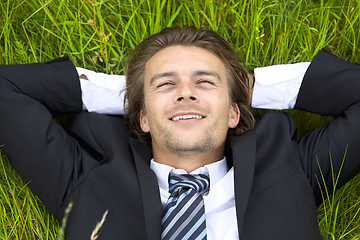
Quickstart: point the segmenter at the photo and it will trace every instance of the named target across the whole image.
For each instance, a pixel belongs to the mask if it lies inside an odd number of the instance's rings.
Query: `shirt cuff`
[[[255,76],[255,81],[252,100],[252,107],[255,108],[281,110],[294,108],[299,90],[304,76],[311,62],[300,62],[302,63],[274,65],[265,67],[255,68],[254,72]]]
[[[91,112],[95,112],[101,114],[110,114],[114,115],[119,114],[125,114],[124,106],[125,86],[125,75],[112,75],[101,73],[96,72],[82,68],[76,67],[79,76],[84,73],[89,80],[79,79],[82,93],[83,109]]]

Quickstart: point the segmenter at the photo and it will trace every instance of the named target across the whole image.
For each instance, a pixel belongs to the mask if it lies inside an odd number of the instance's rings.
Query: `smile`
[[[204,117],[200,115],[192,114],[188,114],[190,115],[182,115],[176,116],[170,119],[173,121],[183,120],[194,119],[203,119]]]

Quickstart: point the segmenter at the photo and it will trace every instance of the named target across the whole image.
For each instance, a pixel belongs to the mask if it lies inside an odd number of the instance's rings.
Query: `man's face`
[[[154,151],[165,151],[177,154],[179,156],[210,151],[223,151],[228,129],[233,128],[238,124],[240,114],[237,105],[232,105],[230,99],[228,91],[227,72],[225,66],[218,57],[209,51],[198,47],[172,46],[164,49],[155,54],[146,64],[144,78],[145,108],[141,111],[140,122],[141,127],[144,132],[150,132],[152,139],[152,146]]]

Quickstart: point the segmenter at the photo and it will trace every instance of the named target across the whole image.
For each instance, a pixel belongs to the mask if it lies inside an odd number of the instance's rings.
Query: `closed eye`
[[[207,84],[214,85],[216,84],[212,81],[207,79],[202,79],[198,81],[198,84]]]
[[[163,82],[159,84],[158,83],[157,88],[161,88],[162,87],[174,85],[174,83],[172,82]]]

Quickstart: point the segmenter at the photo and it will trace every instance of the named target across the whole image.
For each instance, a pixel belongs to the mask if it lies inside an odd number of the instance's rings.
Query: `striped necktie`
[[[210,180],[208,176],[203,174],[194,175],[186,174],[177,175],[175,174],[169,174],[169,188],[170,196],[167,202],[163,213],[162,224],[162,240],[172,240],[185,239],[198,240],[207,238],[205,216],[204,203],[202,195],[199,193],[209,188]]]

